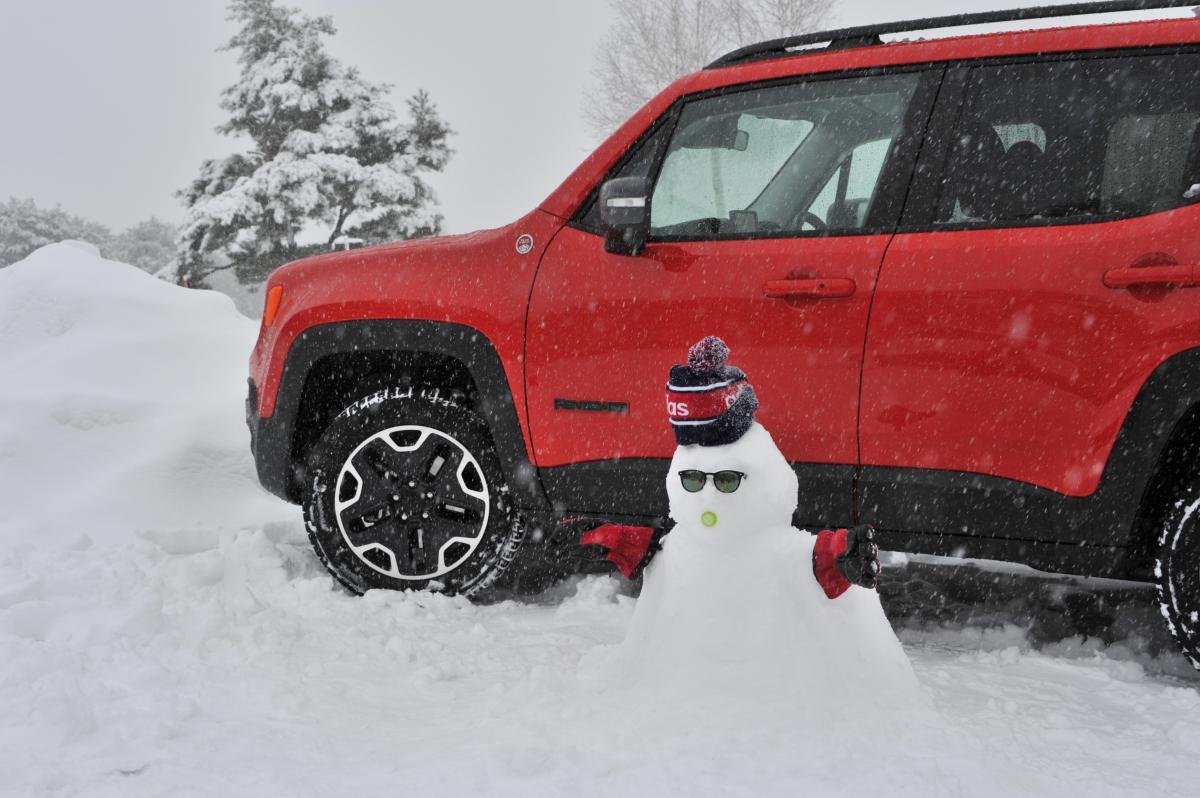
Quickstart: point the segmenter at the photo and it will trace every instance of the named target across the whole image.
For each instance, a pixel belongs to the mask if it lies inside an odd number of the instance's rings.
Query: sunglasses
[[[725,470],[713,473],[695,470],[678,471],[682,486],[687,491],[693,493],[702,491],[711,475],[715,489],[723,493],[734,493],[740,486],[742,481],[747,475],[739,471]]]

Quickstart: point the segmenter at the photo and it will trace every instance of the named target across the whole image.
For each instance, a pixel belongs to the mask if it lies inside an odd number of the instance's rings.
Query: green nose
[[[718,521],[717,515],[711,511],[706,511],[702,513],[700,521],[705,527],[712,527],[716,525]]]

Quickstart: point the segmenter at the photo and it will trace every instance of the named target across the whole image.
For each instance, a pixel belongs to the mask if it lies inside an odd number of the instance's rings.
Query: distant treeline
[[[33,200],[11,197],[5,202],[0,202],[0,267],[11,265],[42,246],[68,239],[82,240],[96,245],[106,258],[132,264],[152,274],[172,264],[175,257],[177,231],[175,227],[154,217],[145,220],[115,234],[103,225],[66,212],[61,207],[39,208]]]

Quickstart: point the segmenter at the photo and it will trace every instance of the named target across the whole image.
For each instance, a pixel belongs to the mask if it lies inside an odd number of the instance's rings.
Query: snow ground
[[[254,480],[242,415],[245,361],[256,330],[219,294],[181,290],[77,248],[57,244],[0,273],[0,645],[0,796],[441,794],[556,795],[775,795],[1166,796],[1194,794],[1200,781],[1200,682],[1175,667],[1171,655],[1149,658],[1142,645],[1051,643],[1037,651],[1021,629],[907,625],[901,636],[935,711],[927,716],[855,719],[821,729],[798,707],[774,706],[771,695],[736,707],[700,698],[688,704],[596,689],[580,678],[580,669],[623,635],[634,602],[613,578],[576,579],[537,599],[480,607],[450,597],[375,593],[356,599],[336,589],[310,552],[295,510],[262,493]],[[816,690],[855,690],[853,673]]]

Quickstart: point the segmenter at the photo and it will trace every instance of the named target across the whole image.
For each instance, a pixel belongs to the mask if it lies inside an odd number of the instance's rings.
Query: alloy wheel
[[[465,562],[483,541],[489,520],[490,494],[481,466],[466,446],[449,434],[427,426],[405,425],[382,430],[362,441],[346,458],[337,478],[334,506],[337,527],[350,551],[371,569],[392,578],[415,582],[441,578]]]

